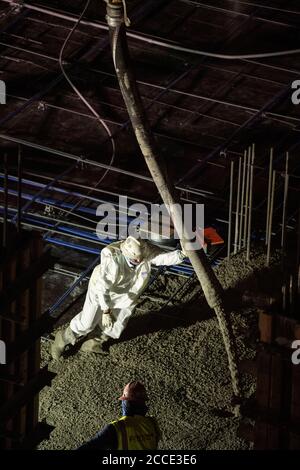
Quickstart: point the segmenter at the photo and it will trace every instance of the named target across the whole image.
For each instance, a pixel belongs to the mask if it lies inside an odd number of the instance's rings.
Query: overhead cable
[[[79,25],[86,12],[89,7],[91,0],[87,0],[86,4],[81,14],[66,38],[60,51],[59,58],[59,64],[62,72],[65,78],[71,87],[78,96],[95,117],[97,120],[103,127],[108,135],[111,142],[112,148],[112,154],[109,166],[113,164],[115,158],[116,148],[112,133],[107,125],[94,108],[85,98],[82,94],[74,84],[71,79],[68,75],[64,67],[63,62],[63,55],[66,48],[70,40],[76,29]],[[105,172],[101,178],[97,183],[98,186],[101,183],[109,171],[109,167]]]

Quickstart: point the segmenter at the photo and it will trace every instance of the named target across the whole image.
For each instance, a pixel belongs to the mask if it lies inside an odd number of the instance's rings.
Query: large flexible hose
[[[105,0],[107,4],[107,20],[109,28],[113,60],[120,88],[137,140],[150,172],[164,203],[168,209],[175,228],[178,234],[182,233],[181,245],[189,258],[198,278],[209,306],[215,310],[227,354],[233,389],[235,397],[241,398],[241,394],[237,364],[236,345],[230,321],[224,307],[223,298],[223,290],[203,250],[194,251],[189,249],[188,241],[189,237],[188,231],[183,222],[180,207],[176,202],[173,188],[169,184],[162,169],[164,165],[160,158],[156,143],[146,116],[133,72],[128,48],[125,24],[123,0]]]

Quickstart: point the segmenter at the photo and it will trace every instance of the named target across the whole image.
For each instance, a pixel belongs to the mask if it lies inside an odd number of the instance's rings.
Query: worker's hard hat
[[[121,251],[124,256],[133,262],[136,262],[137,264],[141,262],[143,258],[143,240],[139,240],[132,236],[129,236],[128,238],[121,243]]]
[[[124,389],[123,394],[119,399],[120,400],[126,400],[134,402],[143,404],[148,399],[145,387],[144,386],[141,382],[136,381],[132,381],[126,385]]]

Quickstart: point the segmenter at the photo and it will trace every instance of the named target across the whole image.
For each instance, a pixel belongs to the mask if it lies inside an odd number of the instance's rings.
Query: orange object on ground
[[[197,232],[197,238],[200,244],[206,253],[207,253],[207,250],[208,246],[218,245],[220,244],[224,244],[224,240],[221,237],[213,227],[208,227],[203,230],[205,231],[198,229]]]
[[[204,229],[204,240],[206,244],[215,245],[223,244],[225,242],[213,227],[209,227]]]

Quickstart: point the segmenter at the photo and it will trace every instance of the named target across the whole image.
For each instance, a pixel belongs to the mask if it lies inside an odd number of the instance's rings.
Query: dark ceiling
[[[229,169],[232,158],[236,163],[247,146],[256,142],[255,181],[255,208],[263,221],[264,216],[270,146],[274,147],[276,167],[280,176],[285,164],[285,152],[290,151],[291,194],[289,216],[298,208],[300,183],[300,107],[291,102],[291,83],[300,78],[300,54],[280,57],[228,60],[205,57],[199,51],[239,55],[281,51],[300,48],[300,6],[297,0],[260,0],[246,1],[224,0],[202,1],[176,0],[127,0],[128,14],[132,24],[128,31],[128,40],[141,95],[170,176],[180,189],[182,200],[206,202],[209,217],[225,219],[228,207]],[[7,105],[0,105],[1,147],[8,152],[11,173],[15,174],[18,138],[23,141],[23,175],[31,181],[45,184],[82,157],[88,159],[87,163],[79,164],[60,179],[56,186],[85,194],[104,174],[101,164],[110,165],[112,148],[106,132],[64,79],[57,60],[65,40],[87,2],[75,0],[14,1],[0,0],[0,78],[7,84]],[[105,18],[105,3],[101,0],[92,0],[90,7],[68,43],[64,53],[64,65],[73,82],[106,123],[114,137],[117,152],[111,170],[92,194],[109,199],[120,193],[138,199],[158,202],[158,195],[135,140],[113,68]],[[278,181],[278,211],[281,204],[280,188],[283,183]],[[169,45],[182,46],[192,50],[183,51]],[[153,45],[150,40],[154,38],[165,44]]]

